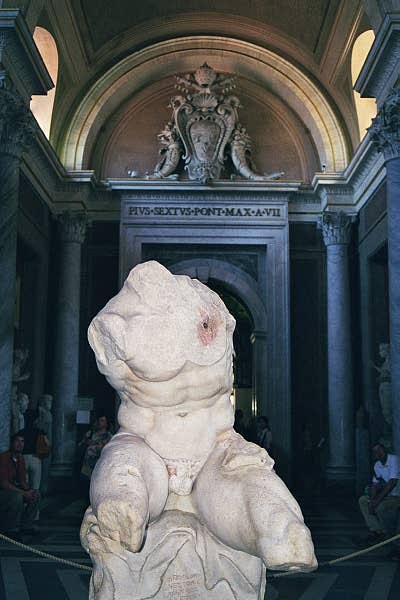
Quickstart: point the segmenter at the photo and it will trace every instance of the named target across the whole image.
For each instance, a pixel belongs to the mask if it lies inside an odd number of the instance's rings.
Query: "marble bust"
[[[91,505],[86,512],[81,529],[81,541],[95,563],[90,588],[90,599],[141,600],[155,598],[232,600],[236,598],[252,600],[263,598],[265,568],[309,571],[317,566],[310,534],[297,503],[273,469],[273,461],[264,449],[247,442],[233,430],[233,409],[229,399],[232,386],[232,335],[235,323],[219,296],[198,281],[185,276],[175,276],[157,262],[151,261],[134,267],[120,291],[91,322],[88,336],[100,370],[118,393],[121,401],[118,416],[120,429],[104,449],[92,476],[90,492]]]
[[[13,397],[12,406],[12,423],[11,430],[12,435],[25,428],[25,421],[24,414],[27,410],[29,405],[29,398],[27,394],[23,392],[19,392]]]

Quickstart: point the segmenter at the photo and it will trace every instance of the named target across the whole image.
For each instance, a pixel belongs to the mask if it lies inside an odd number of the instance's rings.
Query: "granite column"
[[[54,407],[52,469],[52,475],[57,478],[72,477],[76,448],[76,419],[79,367],[79,325],[80,303],[81,255],[81,247],[84,240],[86,225],[85,216],[81,214],[65,213],[59,216],[59,227],[61,242],[60,269],[60,276],[58,298],[54,380]]]
[[[19,169],[22,153],[33,138],[34,128],[32,117],[29,109],[6,76],[0,73],[0,451],[6,450],[9,445],[12,381],[15,305],[16,283],[17,220],[19,180]]]
[[[388,233],[388,262],[389,284],[389,313],[392,394],[393,442],[395,453],[400,456],[400,89],[396,88],[391,91],[369,129],[369,133],[372,140],[384,156],[387,175],[386,180],[387,213]]]
[[[327,250],[327,272],[328,376],[329,434],[329,455],[327,471],[327,480],[334,482],[344,482],[354,479],[354,415],[353,396],[351,328],[349,261],[348,250],[351,232],[351,218],[343,213],[325,211],[320,222],[324,240]]]

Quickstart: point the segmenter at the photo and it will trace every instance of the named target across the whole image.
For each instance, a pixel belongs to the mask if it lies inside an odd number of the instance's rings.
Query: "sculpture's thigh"
[[[240,460],[236,461],[237,465],[233,468],[225,464],[223,455],[217,447],[196,480],[193,492],[193,502],[200,515],[211,531],[226,544],[239,550],[261,557],[267,567],[272,569],[285,568],[294,568],[306,571],[317,567],[309,529],[305,526],[299,506],[282,481],[269,466],[245,464],[240,467]]]
[[[157,518],[161,513],[165,505],[168,493],[168,476],[164,461],[140,438],[130,434],[117,434],[109,444],[105,447],[92,475],[90,490],[91,507],[90,518],[95,519],[102,535],[119,542],[132,551],[139,551],[142,542],[145,528],[149,520]]]

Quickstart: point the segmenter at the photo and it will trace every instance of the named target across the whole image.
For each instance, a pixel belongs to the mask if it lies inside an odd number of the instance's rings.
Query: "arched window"
[[[52,35],[45,29],[41,27],[36,27],[34,31],[33,37],[43,60],[55,86],[55,87],[48,92],[46,96],[38,95],[32,96],[30,106],[31,110],[47,138],[49,138],[52,114],[58,73],[58,53],[56,44]]]
[[[374,40],[374,32],[371,30],[367,30],[358,36],[353,46],[351,65],[352,79],[352,83],[354,84],[359,74]],[[359,93],[354,90],[354,95],[360,133],[360,139],[363,139],[366,133],[366,129],[370,126],[372,118],[376,116],[376,102],[374,98],[361,98]]]

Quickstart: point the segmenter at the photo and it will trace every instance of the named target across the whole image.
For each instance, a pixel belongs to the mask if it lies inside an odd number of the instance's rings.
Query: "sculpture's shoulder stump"
[[[260,559],[228,547],[217,540],[198,519],[196,515],[176,510],[166,510],[159,519],[149,525],[145,541],[141,551],[136,554],[128,551],[115,542],[101,538],[96,523],[96,518],[88,510],[86,522],[91,522],[88,532],[82,536],[84,544],[90,552],[95,567],[91,582],[90,600],[105,600],[111,598],[118,600],[234,600],[238,598],[242,600],[260,600],[264,597],[265,567]]]

